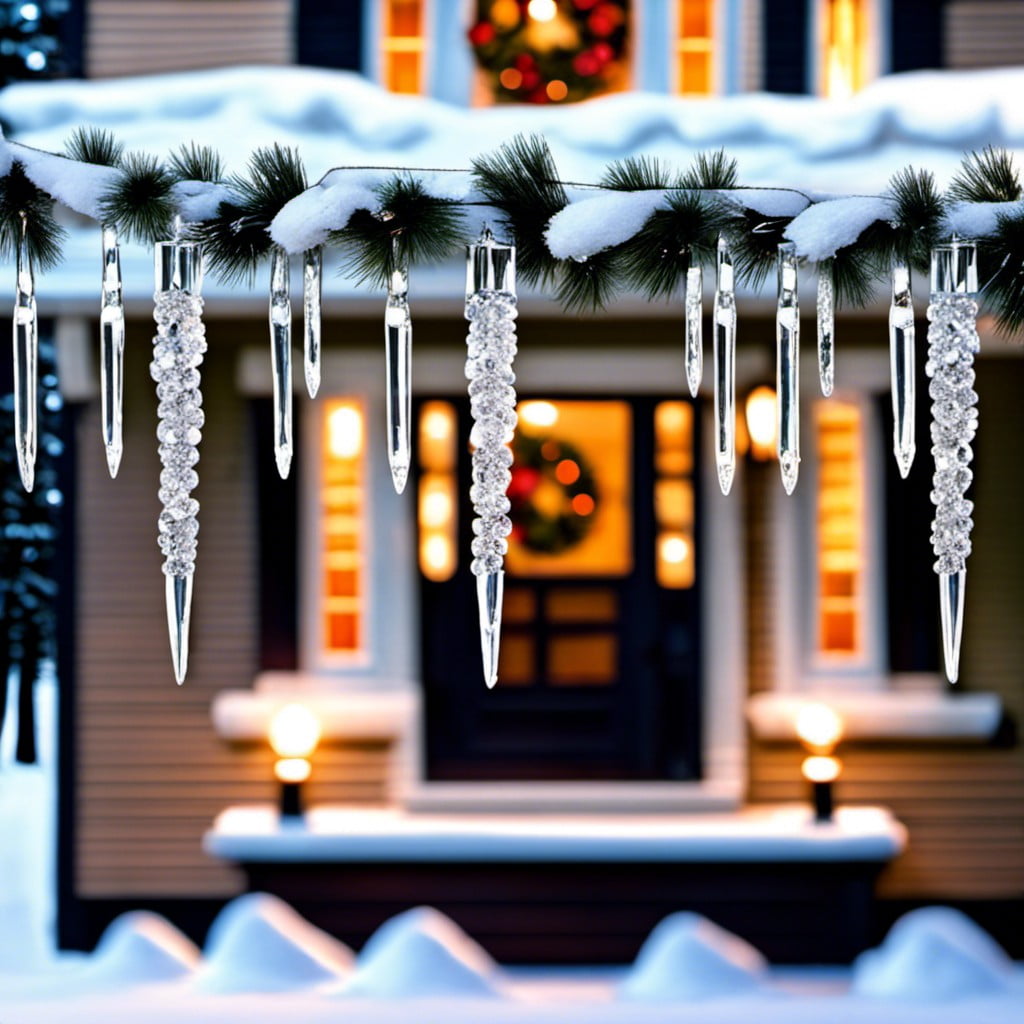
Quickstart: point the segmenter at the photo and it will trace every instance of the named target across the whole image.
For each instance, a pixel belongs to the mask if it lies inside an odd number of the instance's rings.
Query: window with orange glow
[[[684,589],[692,587],[695,581],[696,552],[694,542],[693,429],[693,405],[682,401],[659,402],[655,411],[655,519],[657,528],[655,557],[657,582],[660,586],[671,589]]]
[[[866,0],[825,0],[823,15],[824,56],[823,65],[823,91],[826,96],[834,98],[847,98],[865,85],[866,49],[868,34]]]
[[[382,39],[381,70],[382,84],[393,93],[420,94],[423,90],[426,46],[425,25],[425,0],[385,0],[382,4]]]
[[[714,92],[714,38],[715,0],[678,0],[676,51],[677,77],[677,91],[684,95],[707,95]]]
[[[361,403],[351,399],[329,399],[324,403],[320,498],[322,530],[321,548],[322,648],[329,655],[353,655],[361,653],[364,647],[364,624],[365,590],[363,544],[365,505],[364,478],[364,452],[365,418]]]
[[[457,424],[454,406],[448,401],[429,401],[422,406],[419,419],[418,457],[421,470],[418,492],[419,557],[420,571],[429,580],[439,582],[451,578],[458,563],[457,538],[457,489],[456,466]]]
[[[816,402],[815,428],[819,472],[817,496],[817,583],[819,652],[834,659],[843,660],[860,657],[864,646],[865,527],[863,465],[863,412],[857,404],[831,398],[826,402]]]

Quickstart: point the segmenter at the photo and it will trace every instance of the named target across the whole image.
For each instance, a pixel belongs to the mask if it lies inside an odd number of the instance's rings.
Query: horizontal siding
[[[196,495],[202,507],[192,625],[192,656],[187,683],[176,687],[171,672],[159,554],[156,543],[158,464],[155,435],[155,402],[145,354],[150,325],[130,324],[127,358],[125,456],[117,481],[108,478],[100,439],[98,403],[89,406],[80,420],[78,534],[78,738],[76,877],[78,894],[89,897],[224,896],[239,890],[240,876],[201,852],[202,835],[222,809],[230,804],[274,801],[276,795],[269,747],[232,748],[216,739],[210,720],[210,701],[221,688],[250,686],[257,670],[256,553],[246,409],[233,384],[234,355],[229,326],[219,323],[209,329],[211,345],[203,370],[206,418]],[[309,789],[311,800],[380,803],[387,789],[388,753],[382,745],[367,745],[322,748]]]
[[[881,893],[893,897],[1001,899],[1024,894],[1024,750],[962,744],[887,744],[875,746],[846,745],[839,752],[845,767],[836,792],[841,803],[885,804],[908,826],[909,841],[907,852],[882,876]],[[1016,436],[1022,428],[1019,396],[1024,385],[1024,367],[1019,360],[997,359],[978,362],[979,428],[974,469],[975,530],[969,568],[961,678],[964,689],[999,693],[1008,713],[1019,723],[1024,721],[1024,631],[1020,627],[1024,598],[1020,525],[1024,518],[1024,484],[1007,462],[1006,436]],[[754,745],[751,764],[751,799],[764,802],[803,799],[807,796],[798,771],[802,755],[794,746]]]
[[[293,62],[293,0],[88,0],[87,11],[85,64],[88,77],[101,77],[144,74],[242,64],[285,64]]]
[[[1024,64],[1024,4],[1017,0],[953,0],[946,5],[944,31],[946,67],[956,69],[981,68]]]

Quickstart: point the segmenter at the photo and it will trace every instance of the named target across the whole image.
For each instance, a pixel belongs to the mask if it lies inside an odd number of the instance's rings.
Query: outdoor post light
[[[810,753],[802,762],[801,773],[806,780],[811,783],[815,820],[818,824],[832,822],[834,805],[833,784],[841,772],[841,761],[832,754],[843,733],[843,720],[830,706],[818,703],[809,703],[802,707],[795,720],[795,728],[798,736]]]
[[[750,454],[756,461],[767,461],[776,457],[777,431],[777,401],[775,390],[762,384],[749,393],[745,405],[745,415],[747,430],[750,441]]]
[[[280,814],[283,819],[297,819],[303,816],[302,784],[311,776],[310,758],[321,737],[321,724],[310,709],[303,704],[293,703],[284,706],[277,711],[271,721],[268,734],[270,744],[278,758],[274,768],[275,775],[281,785],[280,798]]]

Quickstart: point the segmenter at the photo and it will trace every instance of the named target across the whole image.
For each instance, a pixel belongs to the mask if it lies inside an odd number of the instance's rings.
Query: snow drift
[[[939,1002],[1007,991],[1013,971],[1012,963],[998,944],[964,914],[951,908],[927,907],[909,913],[896,922],[879,948],[865,952],[854,963],[852,989],[855,994],[872,997],[929,1002]]]
[[[237,898],[224,908],[213,923],[207,940],[203,963],[196,977],[196,987],[203,992],[214,993],[288,991],[338,981],[349,973],[355,957],[348,947],[303,919],[285,902],[269,894],[255,893]]]
[[[367,942],[359,957],[357,971],[341,990],[343,994],[351,996],[403,998],[426,996],[493,996],[497,994],[498,970],[492,958],[453,921],[435,909],[420,906],[384,923]]]
[[[764,958],[753,946],[698,914],[686,911],[668,916],[656,926],[643,945],[629,974],[620,989],[620,997],[627,1000],[684,1002],[749,994],[762,987],[768,965]]]

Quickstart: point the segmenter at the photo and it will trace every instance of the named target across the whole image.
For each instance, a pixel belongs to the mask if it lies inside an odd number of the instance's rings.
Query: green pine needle
[[[998,327],[1006,333],[1015,333],[1024,330],[1024,213],[1011,216],[1003,215],[998,218],[998,227],[995,236],[979,242],[981,270],[987,276],[982,283],[986,304],[994,311]]]
[[[622,246],[622,272],[628,284],[652,299],[668,297],[677,291],[684,280],[691,263],[709,263],[715,258],[718,234],[732,223],[733,213],[714,197],[693,191],[680,191],[669,196],[667,208],[655,210],[637,234]]]
[[[639,191],[665,189],[672,187],[675,179],[671,169],[654,157],[638,156],[615,161],[608,166],[599,183],[603,188],[621,191]]]
[[[225,176],[224,164],[219,154],[211,147],[198,145],[194,143],[184,144],[170,156],[168,163],[170,169],[179,181],[200,181],[214,183],[221,183]]]
[[[7,177],[0,181],[0,257],[9,261],[15,260],[20,238],[23,213],[26,219],[26,239],[31,260],[38,269],[49,269],[59,264],[66,233],[53,217],[54,200],[30,181],[20,163],[15,160]]]
[[[520,279],[531,284],[553,280],[560,262],[547,250],[545,232],[550,221],[568,202],[566,191],[558,179],[558,172],[545,140],[538,136],[517,136],[491,154],[473,160],[473,173],[476,185],[491,205],[501,211],[500,226],[517,247],[517,268]]]
[[[556,291],[556,298],[567,311],[579,313],[600,311],[612,300],[623,275],[622,254],[618,246],[597,253],[581,261],[571,259],[560,261]]]
[[[875,251],[880,260],[893,257],[904,259],[913,267],[923,273],[928,271],[932,246],[939,240],[944,213],[944,204],[932,173],[909,167],[892,176],[887,194],[895,204],[895,226],[889,239],[890,253]]]
[[[399,175],[375,189],[380,205],[378,211],[361,210],[356,212],[344,228],[332,233],[330,240],[346,249],[345,269],[360,282],[372,282],[379,287],[386,287],[395,269],[420,264],[441,262],[467,242],[463,216],[456,202],[428,195],[420,181],[407,175]]]
[[[67,158],[87,163],[112,167],[116,167],[120,165],[124,152],[124,145],[116,139],[113,133],[105,129],[88,126],[83,126],[75,130],[65,143],[64,154]]]
[[[692,167],[681,177],[680,186],[684,188],[697,189],[731,189],[736,187],[738,182],[738,168],[737,161],[727,155],[722,149],[709,153],[700,153],[696,155]]]
[[[979,152],[973,152],[964,157],[961,168],[948,189],[948,196],[954,200],[970,202],[1011,202],[1019,200],[1024,196],[1024,190],[1012,156],[1007,151],[990,146]]]
[[[131,240],[154,242],[168,235],[175,212],[171,189],[175,182],[172,173],[154,157],[146,154],[128,154],[122,159],[123,178],[103,194],[100,201],[101,220],[105,223],[115,224],[121,237]]]
[[[250,160],[248,176],[233,176],[228,183],[235,199],[220,204],[217,217],[197,227],[195,235],[204,244],[204,252],[212,272],[225,282],[253,281],[260,262],[268,255],[274,243],[268,232],[270,223],[285,204],[303,192],[307,186],[305,173],[297,151],[275,144],[255,151]]]
[[[746,207],[737,218],[737,229],[729,236],[736,268],[736,279],[758,289],[776,269],[779,245],[785,241],[784,236],[790,222],[789,218],[772,218]]]

